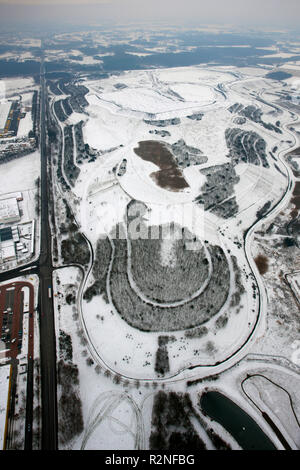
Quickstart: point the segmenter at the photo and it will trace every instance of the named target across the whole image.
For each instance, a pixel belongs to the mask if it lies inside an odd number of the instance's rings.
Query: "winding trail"
[[[287,123],[282,126],[285,130],[293,139],[294,145],[280,151],[279,159],[286,170],[287,178],[287,185],[286,190],[281,198],[261,220],[257,220],[248,229],[244,235],[244,248],[246,260],[257,284],[259,301],[257,317],[252,329],[244,342],[236,351],[226,358],[220,361],[209,364],[199,364],[189,367],[184,367],[169,376],[162,378],[144,379],[138,378],[142,382],[151,382],[154,380],[157,382],[173,382],[201,377],[219,373],[231,367],[237,362],[247,355],[251,346],[264,325],[265,315],[264,315],[267,310],[267,298],[263,282],[253,258],[252,257],[250,248],[253,234],[261,224],[273,218],[279,212],[286,203],[290,197],[293,189],[293,177],[292,172],[289,167],[285,164],[284,159],[286,154],[296,147],[297,140],[294,135],[289,131],[288,127],[299,119],[294,117],[293,121]],[[86,326],[82,309],[82,303],[83,293],[93,265],[94,257],[93,248],[89,240],[85,237],[90,249],[91,259],[89,267],[85,273],[80,286],[78,300],[78,305],[82,326],[88,339],[89,349],[92,356],[98,364],[102,365],[111,372],[116,373],[100,356],[89,335],[88,329]],[[115,248],[111,240],[112,253],[106,282],[109,301],[113,305],[109,287],[109,282],[110,274],[115,253]],[[136,377],[119,374],[123,379],[136,380]],[[225,224],[218,228],[221,232],[226,223]],[[135,287],[133,283],[131,287]]]
[[[252,378],[258,377],[263,379],[269,382],[276,387],[283,391],[288,397],[291,409],[296,422],[300,429],[300,424],[296,413],[294,407],[291,395],[285,388],[279,385],[264,375],[259,373],[252,374],[247,374],[246,378],[240,384],[243,392],[245,395],[259,411],[263,418],[272,429],[280,441],[284,448],[288,450],[293,450],[289,442],[290,440],[285,430],[279,430],[278,426],[266,411],[262,409],[254,399],[252,399],[245,389],[245,383]],[[268,406],[266,407],[269,412]]]
[[[83,438],[81,445],[81,450],[84,450],[89,440],[97,428],[101,425],[104,420],[112,420],[120,425],[125,431],[132,435],[134,442],[135,450],[141,450],[145,449],[145,434],[144,425],[140,408],[137,405],[130,395],[124,392],[109,391],[101,394],[95,401],[90,411],[87,421]],[[115,409],[124,401],[128,403],[131,407],[135,418],[135,431],[127,425],[118,419],[112,416]]]
[[[209,264],[208,265],[209,269],[207,278],[206,279],[200,288],[191,295],[182,300],[171,302],[158,302],[154,300],[147,297],[140,289],[137,285],[133,277],[131,268],[132,264],[131,259],[131,245],[130,238],[126,227],[127,237],[127,273],[130,286],[132,289],[138,296],[143,301],[156,307],[166,308],[182,306],[200,296],[204,291],[208,285],[211,279],[213,269],[211,257],[210,253],[207,247],[203,243],[202,245],[205,252],[206,258]],[[112,239],[110,243],[113,243]]]

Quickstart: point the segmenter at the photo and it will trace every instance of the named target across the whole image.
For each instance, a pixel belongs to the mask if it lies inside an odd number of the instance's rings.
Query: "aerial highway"
[[[24,275],[37,274],[39,277],[39,292],[38,309],[39,315],[40,337],[41,394],[42,402],[42,449],[49,450],[57,450],[57,405],[56,382],[56,351],[55,336],[54,313],[52,293],[53,292],[52,277],[51,232],[49,222],[49,211],[48,200],[49,188],[47,175],[48,167],[48,158],[46,136],[46,117],[47,95],[45,77],[44,61],[42,56],[41,62],[40,75],[40,142],[41,164],[41,231],[40,254],[38,259],[26,265],[7,272],[0,273],[0,282],[5,282]],[[26,449],[30,450],[32,446],[32,423],[27,422],[25,432],[25,445]],[[27,407],[32,408],[32,404],[27,402]],[[32,367],[32,360],[28,367]]]
[[[47,174],[48,158],[46,139],[46,90],[44,60],[42,56],[40,76],[40,87],[41,91],[40,104],[40,140],[41,162],[41,240],[39,264],[40,287],[39,294],[40,330],[41,375],[42,399],[42,449],[49,450],[57,450],[57,405],[56,382],[56,358],[55,335],[54,314],[53,301],[52,296],[49,296],[49,290],[53,292],[52,279],[51,234],[49,220],[48,191],[49,191]]]

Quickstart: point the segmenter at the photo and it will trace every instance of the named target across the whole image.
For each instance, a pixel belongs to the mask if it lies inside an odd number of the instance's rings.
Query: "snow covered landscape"
[[[78,435],[67,442],[63,432],[60,444],[75,449],[114,448],[118,429],[123,429],[118,449],[143,448],[147,439],[153,442],[154,436],[149,407],[156,399],[158,391],[184,393],[184,383],[197,384],[188,389],[196,410],[198,396],[209,387],[209,377],[215,377],[213,390],[219,390],[232,397],[234,380],[228,370],[241,371],[240,382],[245,379],[251,357],[251,373],[261,373],[260,364],[265,362],[264,376],[272,378],[274,372],[279,386],[289,369],[297,382],[297,315],[291,320],[292,296],[278,293],[286,287],[277,284],[273,304],[278,312],[278,301],[286,323],[291,322],[290,335],[279,333],[282,325],[269,305],[272,287],[265,288],[265,276],[277,280],[270,260],[266,274],[262,277],[258,233],[264,233],[276,216],[287,217],[294,207],[289,201],[295,184],[294,176],[284,157],[299,145],[297,137],[287,126],[296,125],[297,117],[279,104],[283,83],[262,77],[262,69],[197,66],[185,68],[125,72],[105,79],[80,81],[80,87],[85,86],[84,113],[71,112],[63,122],[52,106],[62,136],[66,136],[66,129],[72,128],[71,166],[59,161],[53,175],[63,174],[54,185],[55,227],[65,227],[57,233],[56,265],[74,264],[54,273],[55,309],[57,313],[56,337],[67,335],[73,354],[69,362],[78,372],[77,390],[81,397],[82,415],[78,419]],[[72,258],[78,236],[69,238],[67,229],[75,223],[86,248]],[[135,420],[143,420],[143,429],[128,425],[129,404],[133,399],[137,414]],[[252,417],[251,403],[241,389],[235,399]],[[239,448],[239,444],[217,426],[215,432],[233,448]],[[107,406],[112,410],[109,415],[105,414],[108,379],[114,383]],[[281,449],[282,443],[259,421],[269,438]],[[293,449],[299,445],[293,430],[286,439]],[[181,246],[182,229],[188,230],[192,237]],[[64,342],[59,340],[57,356],[64,357]],[[160,300],[158,287],[161,282],[165,282],[165,294]],[[201,254],[205,267],[192,268]],[[213,438],[206,436],[204,445],[214,449]],[[68,95],[51,94],[52,104]],[[214,280],[218,269],[222,269],[223,282]],[[289,387],[295,409],[299,406],[293,390]],[[278,256],[264,251],[263,255],[273,261]],[[178,190],[179,177],[184,179],[186,187]],[[188,270],[183,274],[179,263],[187,262]],[[282,244],[289,236],[282,234],[277,242]],[[69,142],[63,137],[63,156]],[[174,283],[178,285],[174,298],[171,289]],[[98,425],[88,427],[96,415]],[[198,310],[196,317],[188,312],[190,308]],[[86,389],[87,383],[94,392],[91,396]],[[61,402],[61,417],[67,412]],[[260,389],[265,382],[258,380],[256,386]],[[293,93],[291,85],[287,85],[286,92]],[[63,398],[63,385],[58,397]],[[67,195],[62,188],[70,187]],[[160,242],[159,227],[163,230]]]
[[[31,30],[13,39],[9,33],[0,34],[0,61],[8,72],[0,75],[0,447],[6,450],[25,449],[198,452],[204,450],[295,450],[300,448],[299,421],[300,351],[299,324],[300,292],[299,221],[300,199],[300,38],[275,30],[256,33],[216,25],[177,29],[170,26],[149,28],[120,25],[114,29],[94,24],[85,30],[77,28],[46,30],[43,35]]]

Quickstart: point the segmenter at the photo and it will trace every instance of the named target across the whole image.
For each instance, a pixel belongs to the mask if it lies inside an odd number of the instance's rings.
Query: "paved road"
[[[39,260],[30,263],[25,267],[17,268],[5,273],[0,273],[0,282],[8,281],[23,275],[38,274],[40,279],[39,300],[38,310],[40,313],[40,344],[41,378],[42,414],[42,449],[49,450],[55,450],[58,448],[57,441],[57,419],[56,366],[56,349],[55,336],[54,313],[52,293],[53,292],[52,279],[51,232],[49,222],[48,194],[49,190],[47,174],[47,162],[48,158],[46,142],[46,115],[47,95],[44,71],[44,62],[42,58],[40,74],[41,87],[40,132],[41,170],[41,239]],[[26,445],[28,449],[28,434],[32,432],[30,428],[29,433],[25,431]],[[29,366],[31,370],[34,364],[30,360]],[[29,388],[33,384],[28,384]]]
[[[0,275],[0,282],[5,282],[9,280],[12,280],[18,277],[28,275],[34,274],[38,274],[38,262],[36,261],[28,264],[26,267],[22,267],[16,268],[7,272],[1,272]]]
[[[53,300],[52,295],[53,290],[52,279],[51,234],[49,222],[48,191],[47,163],[46,130],[46,88],[44,72],[44,63],[42,59],[40,76],[41,84],[41,127],[40,131],[41,153],[41,249],[39,261],[40,288],[39,295],[40,331],[41,371],[42,419],[42,450],[57,450],[57,408],[56,377],[56,356],[55,333]]]

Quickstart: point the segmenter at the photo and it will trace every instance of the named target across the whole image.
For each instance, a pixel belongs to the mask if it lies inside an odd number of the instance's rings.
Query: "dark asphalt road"
[[[49,215],[48,196],[49,192],[48,175],[48,154],[46,142],[46,118],[47,92],[46,90],[44,62],[42,57],[41,63],[40,78],[41,91],[40,110],[40,140],[41,162],[41,239],[39,260],[30,263],[25,267],[17,268],[5,273],[0,273],[0,282],[4,282],[23,275],[38,274],[40,282],[38,311],[40,312],[40,356],[41,378],[42,416],[42,450],[57,450],[58,446],[57,433],[57,388],[56,365],[56,344],[54,316],[52,274],[53,269],[51,251],[51,233],[49,221]],[[27,448],[30,448],[32,433],[31,428],[25,430],[25,443]],[[33,410],[29,410],[29,420]],[[33,363],[28,366],[33,369]],[[31,390],[32,384],[28,384]],[[49,297],[49,289],[51,293]],[[26,421],[28,426],[28,418]]]
[[[46,142],[46,107],[47,97],[44,70],[44,63],[42,59],[41,68],[41,124],[40,131],[41,153],[41,251],[39,261],[39,274],[40,280],[39,301],[40,323],[40,342],[41,364],[41,385],[42,407],[42,450],[57,450],[57,393],[56,389],[57,385],[56,372],[56,352],[55,329],[54,319],[52,274],[51,239],[51,232],[49,223],[48,186],[47,163],[48,158]],[[49,288],[51,293],[51,297],[49,297]]]

